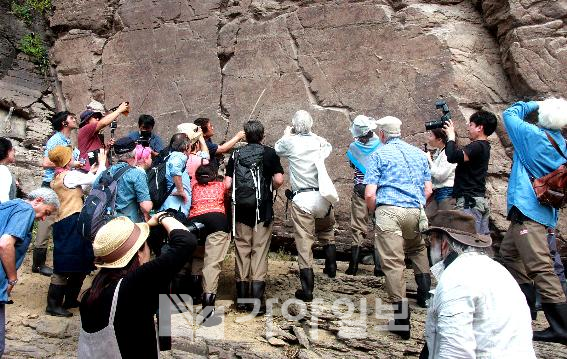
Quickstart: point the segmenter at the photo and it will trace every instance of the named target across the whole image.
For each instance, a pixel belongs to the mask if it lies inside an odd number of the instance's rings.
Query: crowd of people
[[[108,112],[103,104],[93,100],[78,117],[64,110],[51,117],[54,132],[45,145],[42,186],[18,199],[18,183],[7,166],[16,162],[14,147],[8,139],[0,138],[0,353],[4,350],[5,306],[18,279],[17,272],[30,245],[33,221],[39,219],[33,250],[32,272],[51,277],[45,313],[55,316],[72,317],[71,308],[79,308],[81,323],[78,352],[81,358],[110,357],[157,357],[158,340],[154,322],[159,294],[187,294],[204,309],[204,321],[213,316],[222,264],[233,239],[235,247],[235,310],[264,315],[269,251],[274,220],[274,193],[285,184],[281,157],[289,162],[289,188],[286,192],[298,257],[299,285],[294,297],[309,303],[316,296],[313,247],[317,240],[322,243],[325,260],[323,273],[333,279],[337,274],[334,207],[336,201],[323,164],[333,150],[331,143],[312,132],[313,119],[307,111],[298,110],[273,148],[263,144],[265,128],[260,121],[250,119],[234,137],[220,145],[213,142],[214,127],[208,117],[178,125],[167,147],[154,131],[155,119],[143,113],[138,120],[139,130],[114,140],[115,124],[131,111],[126,101]],[[556,249],[555,231],[559,209],[539,201],[531,182],[556,170],[566,162],[567,145],[560,129],[567,124],[567,101],[560,99],[513,103],[501,117],[514,148],[513,166],[510,174],[507,201],[510,226],[500,246],[499,263],[491,258],[490,205],[485,191],[491,147],[488,139],[497,129],[497,115],[477,110],[467,121],[469,144],[460,146],[451,119],[428,132],[428,144],[434,151],[422,150],[402,140],[402,121],[390,115],[376,120],[360,114],[348,128],[353,138],[344,158],[354,170],[351,203],[352,246],[347,275],[357,275],[369,224],[374,225],[373,255],[375,276],[384,277],[394,316],[388,328],[403,341],[411,338],[411,307],[406,295],[405,262],[411,260],[417,286],[416,305],[427,309],[422,358],[477,357],[534,358],[533,340],[567,344],[567,307],[564,269]],[[96,203],[95,190],[111,198],[92,238],[85,235],[85,208]],[[531,324],[540,308],[544,313],[550,328],[532,333]],[[53,239],[53,268],[46,266],[47,246],[50,233]],[[81,293],[85,276],[99,268],[90,287]],[[78,128],[78,148],[72,146],[71,133]],[[218,171],[225,154],[230,154],[224,173]],[[111,138],[106,141],[102,132],[110,126]],[[529,123],[529,114],[536,113],[538,122]],[[438,282],[432,290],[432,274]]]

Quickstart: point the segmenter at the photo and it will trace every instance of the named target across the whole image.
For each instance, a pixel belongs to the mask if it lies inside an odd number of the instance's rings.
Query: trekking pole
[[[117,128],[117,122],[116,120],[111,122],[110,127],[111,131],[110,132],[111,136],[110,134],[111,141],[114,140],[115,136],[115,131]],[[109,164],[112,165],[113,163],[114,149],[114,145],[111,145],[109,149],[108,157],[109,161]]]

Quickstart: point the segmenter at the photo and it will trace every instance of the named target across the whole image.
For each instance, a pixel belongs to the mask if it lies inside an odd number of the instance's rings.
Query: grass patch
[[[23,21],[26,25],[31,26],[35,14],[42,15],[51,10],[52,6],[51,0],[23,0],[17,1],[13,0],[11,4],[11,12],[18,18]]]
[[[41,74],[45,76],[49,68],[49,60],[48,51],[46,47],[43,42],[42,38],[38,35],[34,33],[31,33],[26,35],[20,40],[19,44],[18,49],[31,58],[32,63],[34,63]]]
[[[276,252],[269,252],[268,254],[268,258],[273,260],[284,261],[292,261],[294,260],[294,256],[289,252],[284,250],[283,248],[279,248]]]

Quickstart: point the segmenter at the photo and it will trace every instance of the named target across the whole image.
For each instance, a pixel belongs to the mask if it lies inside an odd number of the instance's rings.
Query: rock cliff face
[[[44,110],[53,110],[59,103],[78,114],[92,98],[103,100],[109,108],[124,100],[130,101],[133,110],[127,119],[121,119],[119,131],[123,133],[134,128],[137,116],[142,113],[153,114],[157,121],[157,132],[167,139],[177,124],[203,116],[212,118],[217,131],[214,139],[218,142],[238,131],[249,117],[262,120],[266,127],[266,143],[273,145],[297,109],[307,109],[315,119],[314,132],[328,139],[335,149],[326,164],[340,192],[341,201],[337,208],[338,233],[348,245],[351,175],[345,156],[346,148],[352,140],[347,126],[358,113],[377,117],[395,115],[403,121],[403,137],[418,146],[425,142],[424,122],[438,116],[433,104],[440,95],[448,101],[460,135],[466,135],[465,120],[476,110],[481,108],[500,113],[506,105],[518,98],[564,95],[567,89],[567,76],[563,70],[567,64],[567,5],[566,1],[510,0],[382,0],[365,1],[209,0],[103,0],[95,2],[80,0],[53,0],[54,9],[49,21],[54,40],[51,52],[55,79],[43,87],[36,84],[34,76],[29,76],[25,58],[10,47],[13,30],[23,26],[16,21],[2,22],[0,50],[8,55],[0,63],[0,109],[15,106],[27,122],[25,137],[41,144],[49,133]],[[511,165],[510,144],[501,125],[491,139],[492,149],[488,190],[493,206],[492,222],[495,236],[499,236],[508,227],[504,215],[507,177]],[[287,232],[283,218],[283,200],[277,199],[278,234]],[[563,219],[559,229],[567,229]]]

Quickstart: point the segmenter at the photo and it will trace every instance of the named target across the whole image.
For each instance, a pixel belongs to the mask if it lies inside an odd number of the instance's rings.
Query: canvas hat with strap
[[[431,219],[429,228],[422,233],[429,234],[434,231],[439,231],[444,233],[453,239],[467,246],[483,248],[492,246],[492,238],[488,235],[481,235],[476,233],[475,220],[473,216],[458,210],[441,210]]]

